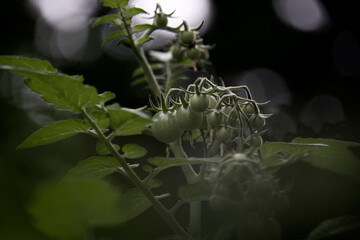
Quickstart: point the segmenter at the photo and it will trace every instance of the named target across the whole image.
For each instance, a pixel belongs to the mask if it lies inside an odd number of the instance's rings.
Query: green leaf
[[[156,158],[150,158],[149,157],[148,162],[156,166],[158,171],[161,171],[168,168],[172,167],[185,165],[190,164],[197,164],[214,163],[218,163],[221,159],[213,158],[172,158],[158,157],[154,157]]]
[[[182,186],[178,189],[178,196],[185,202],[189,202],[205,200],[209,200],[212,194],[212,189],[210,185],[205,183],[200,183],[198,184],[194,184]]]
[[[53,72],[42,72],[38,69],[53,70],[49,65],[43,62],[35,61],[35,66],[29,66],[33,68],[24,68],[24,66],[28,66],[32,60],[27,58],[20,58],[21,62],[16,65],[21,65],[22,67],[14,66],[17,64],[13,63],[11,64],[15,65],[10,68],[5,68],[17,74],[26,78],[25,82],[31,90],[41,95],[41,96],[46,102],[56,104],[59,109],[64,109],[79,113],[83,107],[87,107],[97,105],[101,100],[101,96],[98,95],[96,88],[85,85],[82,83],[83,79],[82,76],[70,76]],[[14,58],[10,58],[15,62]]]
[[[124,157],[130,159],[134,159],[142,157],[145,155],[146,155],[147,151],[146,149],[142,147],[135,144],[127,144],[123,146],[121,150],[123,151],[125,155]]]
[[[82,120],[71,119],[55,122],[37,131],[30,136],[19,145],[18,148],[19,149],[29,148],[44,145],[51,143],[68,138],[77,134],[78,133],[87,133],[90,127],[87,123]]]
[[[121,223],[126,215],[122,216],[119,205],[120,195],[118,190],[105,181],[97,180],[89,180],[85,181],[64,181],[60,184],[51,185],[41,189],[36,192],[33,198],[32,203],[28,209],[29,213],[33,216],[35,227],[40,231],[52,238],[59,239],[83,239],[87,231],[94,227],[107,227],[116,225]]]
[[[328,238],[341,233],[346,232],[360,228],[360,220],[359,216],[343,216],[337,218],[329,219],[323,222],[310,233],[307,239],[310,240],[316,240]]]
[[[264,160],[261,165],[265,170],[269,170],[274,171],[278,170],[285,166],[293,163],[301,159],[309,153],[320,148],[329,147],[325,144],[317,143],[298,143],[276,142],[265,142],[260,148],[264,158]]]
[[[19,74],[27,78],[25,81],[26,85],[33,91],[41,95],[41,96],[46,102],[56,104],[58,109],[66,109],[72,111],[76,113],[80,113],[82,108],[93,106],[101,102],[101,98],[97,92],[96,88],[85,85],[80,81],[76,80],[69,76],[63,75],[59,75],[49,74],[45,75],[41,74],[36,74],[29,72]],[[18,75],[19,73],[17,70],[16,72]]]
[[[133,81],[132,81],[130,85],[133,87],[138,85],[143,84],[147,82],[147,78],[145,77],[137,79]]]
[[[140,24],[133,27],[133,32],[140,32],[153,28],[153,25],[149,24]]]
[[[152,189],[160,187],[162,184],[162,183],[159,179],[153,178],[147,183],[147,186]]]
[[[104,41],[102,45],[104,46],[105,45],[109,42],[113,40],[121,37],[126,36],[126,33],[122,31],[116,31],[118,32],[114,32],[109,35]]]
[[[126,122],[120,127],[115,131],[117,136],[125,136],[138,135],[142,133],[143,131],[147,129],[147,125],[151,122],[149,120],[137,117],[135,118],[130,120]]]
[[[130,48],[131,46],[131,42],[128,38],[124,38],[124,39],[119,40],[117,44],[118,46],[122,44],[126,47]]]
[[[64,180],[99,180],[117,171],[120,166],[119,162],[115,158],[109,157],[91,157],[79,162],[75,167],[70,170],[64,178]]]
[[[100,103],[103,107],[108,101],[115,99],[115,97],[116,97],[114,93],[107,91],[101,94],[99,94],[100,98],[101,98]]]
[[[144,37],[137,39],[136,44],[138,45],[142,45],[147,42],[153,40],[153,38],[148,36],[144,36]]]
[[[132,75],[133,78],[138,76],[142,74],[143,74],[143,69],[144,68],[140,67],[136,69],[135,69]],[[156,70],[163,69],[164,67],[164,65],[162,64],[151,64],[150,66],[152,70]]]
[[[119,20],[119,15],[115,14],[109,14],[111,15],[107,15],[96,18],[91,19],[92,28],[93,27],[95,27],[105,23],[110,23],[108,22],[112,23],[117,20]]]
[[[102,155],[108,155],[112,153],[110,151],[102,141],[98,140],[96,144],[96,150],[97,154]],[[116,151],[119,151],[120,149],[120,147],[118,145],[114,144],[113,145]]]
[[[42,72],[47,73],[56,73],[57,71],[48,61],[38,60],[40,59],[31,58],[16,56],[0,56],[0,69],[7,69],[7,70],[23,68],[24,69],[28,69]]]
[[[352,147],[360,147],[359,143],[327,139],[300,138],[295,138],[292,142],[296,143],[307,144],[325,144],[329,146],[325,148],[319,148],[311,152],[303,158],[303,161],[307,162],[316,167],[328,170],[340,174],[347,176],[357,181],[360,181],[360,161],[355,155],[349,148]]]
[[[128,5],[129,0],[100,0],[103,4],[106,7],[115,8],[122,7],[126,7],[124,6]]]
[[[142,133],[147,127],[147,126],[151,121],[151,117],[148,115],[136,109],[122,108],[117,109],[109,109],[108,112],[110,116],[111,122],[110,124],[116,135],[121,136],[137,135]]]
[[[152,204],[150,202],[140,190],[136,188],[130,188],[123,194],[121,198],[119,203],[121,220],[124,222],[129,220],[139,215],[149,208]]]
[[[141,14],[149,14],[149,13],[145,11],[146,10],[140,8],[132,7],[133,8],[129,8],[127,11],[127,17],[130,18],[136,15]]]

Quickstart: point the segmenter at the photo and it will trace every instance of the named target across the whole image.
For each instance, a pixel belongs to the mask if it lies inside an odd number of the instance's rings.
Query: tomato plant
[[[295,216],[291,207],[310,204],[310,193],[304,197],[292,192],[292,169],[310,165],[321,173],[329,172],[347,179],[346,184],[359,181],[360,166],[353,149],[360,147],[358,143],[321,138],[295,138],[289,142],[274,142],[269,133],[279,131],[274,125],[279,122],[280,114],[272,119],[268,102],[262,102],[251,86],[239,85],[236,79],[232,85],[210,70],[215,67],[210,61],[214,45],[209,45],[200,33],[203,24],[191,28],[185,19],[177,26],[171,26],[169,21],[173,14],[164,13],[158,3],[152,14],[123,0],[100,0],[104,7],[100,13],[109,12],[92,20],[92,27],[110,27],[113,31],[104,40],[104,45],[113,45],[129,48],[140,67],[133,71],[131,84],[136,90],[123,89],[101,92],[96,88],[85,83],[95,83],[82,76],[66,74],[60,71],[70,72],[58,58],[50,61],[18,56],[0,56],[0,68],[24,79],[24,89],[17,92],[33,92],[40,106],[38,97],[45,101],[46,111],[55,115],[39,118],[50,121],[20,143],[18,149],[24,151],[22,157],[27,160],[28,148],[38,147],[39,161],[46,158],[46,165],[39,168],[48,176],[61,176],[60,181],[52,178],[50,182],[41,183],[38,190],[30,189],[33,193],[25,207],[19,207],[20,214],[32,219],[26,229],[31,229],[40,237],[28,239],[119,239],[188,239],[193,240],[224,239],[285,239],[290,235],[286,217]],[[314,240],[329,236],[335,232],[344,232],[359,225],[358,216],[346,216],[328,220],[310,233],[308,239]],[[142,86],[145,93],[151,95],[137,108],[126,107],[131,101],[116,103],[123,95],[128,96]],[[173,37],[162,49],[147,51],[147,42],[159,40],[154,32],[159,30],[170,32]],[[124,80],[133,63],[121,59],[120,65],[112,65],[105,61],[107,67],[124,70]],[[133,17],[142,14],[153,22],[144,24],[136,22]],[[46,145],[67,139],[78,134],[69,145]],[[1,93],[17,87],[14,81],[7,85],[1,82]],[[42,153],[44,149],[51,149],[59,146],[58,156]],[[26,179],[26,173],[10,176],[13,181]],[[66,162],[69,154],[83,161],[78,162]],[[231,42],[231,38],[224,38],[230,46],[236,48],[237,43]],[[65,161],[60,171],[58,159]],[[43,108],[33,110],[31,114],[42,112]],[[12,156],[1,153],[1,158],[7,158]],[[150,207],[155,211],[143,214]],[[18,239],[7,235],[3,239]],[[233,63],[229,58],[220,61]],[[261,74],[255,75],[255,79],[261,78]],[[144,222],[148,222],[148,230],[144,226]],[[281,126],[292,128],[292,124]],[[145,218],[133,219],[140,215]],[[310,178],[316,174],[305,175]]]

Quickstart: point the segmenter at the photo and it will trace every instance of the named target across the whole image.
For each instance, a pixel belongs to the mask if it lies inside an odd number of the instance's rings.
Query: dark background
[[[208,68],[216,77],[222,77],[226,83],[240,73],[259,68],[269,69],[280,75],[286,83],[292,98],[291,103],[281,107],[281,111],[287,114],[297,126],[294,130],[282,135],[283,140],[291,140],[293,136],[312,137],[325,137],[360,142],[360,115],[358,87],[360,72],[360,17],[355,0],[340,1],[334,0],[322,1],[331,21],[330,25],[325,29],[313,32],[305,32],[297,30],[283,23],[277,16],[270,1],[213,1],[216,12],[211,28],[203,37],[208,44],[216,43],[216,48],[211,51],[211,60],[213,65]],[[38,183],[47,179],[61,176],[78,161],[92,154],[88,147],[94,144],[92,140],[81,136],[55,144],[30,150],[16,151],[16,146],[31,133],[41,126],[29,118],[25,111],[15,104],[14,96],[3,94],[0,98],[0,126],[1,130],[0,149],[0,185],[1,189],[0,208],[0,239],[46,239],[31,226],[25,207]],[[284,239],[302,239],[317,224],[326,218],[349,214],[359,214],[359,196],[358,185],[349,179],[324,171],[316,170],[304,164],[298,164],[282,174],[284,178],[295,183],[292,198],[293,206],[289,212],[277,217],[284,226]],[[138,88],[130,89],[131,72],[137,66],[134,60],[117,60],[104,53],[96,60],[89,62],[67,62],[47,58],[60,70],[69,74],[84,74],[87,84],[96,86],[100,92],[107,90],[117,92],[117,99],[121,105],[129,107],[139,107],[147,104],[147,94],[140,94]],[[0,55],[24,55],[45,58],[33,48],[34,31],[36,20],[28,9],[25,1],[15,0],[2,3],[0,10],[0,22],[1,26]],[[299,121],[303,109],[310,101],[320,95],[331,96],[340,102],[344,116],[343,120],[321,118],[319,129]],[[132,222],[120,228],[129,234],[127,239],[141,239],[142,234],[155,234],[161,227],[138,232],[131,232],[139,223],[143,223],[156,214],[149,209],[137,222]],[[279,136],[269,134],[266,140],[278,140]],[[100,9],[95,15],[105,14],[107,9]],[[123,236],[115,230],[114,235]]]

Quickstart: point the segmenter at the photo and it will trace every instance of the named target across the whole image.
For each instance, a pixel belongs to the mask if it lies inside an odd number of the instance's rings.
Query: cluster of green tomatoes
[[[259,147],[262,143],[262,139],[260,130],[265,126],[265,119],[268,115],[260,113],[259,104],[252,99],[250,92],[246,86],[229,87],[219,86],[207,78],[198,78],[194,83],[189,85],[187,89],[171,88],[165,97],[162,97],[160,107],[155,106],[151,103],[153,108],[158,111],[153,117],[151,128],[154,136],[157,140],[166,143],[170,143],[179,140],[185,131],[192,132],[196,130],[206,133],[212,143],[214,137],[222,143],[226,143],[234,141],[241,144],[247,144],[254,148]],[[244,91],[247,97],[240,97],[235,91]]]
[[[208,63],[209,55],[209,50],[212,46],[204,45],[202,39],[196,31],[201,28],[202,24],[196,28],[190,29],[185,20],[179,27],[175,28],[168,27],[168,18],[174,13],[166,14],[162,11],[160,6],[158,5],[155,12],[153,23],[154,26],[159,29],[166,29],[175,32],[177,35],[176,41],[171,45],[170,50],[172,54],[173,59],[180,61],[187,58],[193,60],[197,69],[202,69]]]

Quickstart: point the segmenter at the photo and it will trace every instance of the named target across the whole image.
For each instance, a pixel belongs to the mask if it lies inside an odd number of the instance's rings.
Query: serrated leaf
[[[153,40],[153,38],[148,36],[147,36],[137,39],[136,43],[138,44],[136,45],[142,45],[147,42]]]
[[[54,73],[58,71],[47,61],[39,60],[41,59],[23,57],[19,56],[0,56],[0,69],[7,69],[7,70],[23,68],[42,72],[47,73]]]
[[[305,157],[304,156],[303,161],[307,162],[316,167],[328,170],[340,174],[347,176],[357,181],[360,181],[360,161],[355,155],[349,148],[352,147],[360,147],[359,143],[329,139],[303,138],[295,138],[292,142],[296,143],[307,144],[324,144],[329,146],[325,148],[319,148],[311,152]]]
[[[150,202],[140,190],[136,188],[130,188],[123,194],[120,200],[119,205],[121,210],[120,212],[121,220],[124,222],[129,220],[139,215],[145,211],[151,206]]]
[[[68,138],[77,134],[78,133],[87,133],[91,126],[82,120],[72,119],[66,120],[55,122],[37,131],[30,136],[21,143],[18,147],[18,149],[30,148],[34,147],[49,144],[61,140]]]
[[[64,178],[64,180],[99,180],[117,171],[120,166],[119,162],[115,158],[109,157],[91,157],[87,159],[79,162],[75,167],[70,170]]]
[[[219,163],[220,159],[214,158],[173,158],[157,157],[153,157],[155,158],[150,158],[149,157],[148,162],[157,167],[157,170],[160,171],[172,167],[185,165],[192,164],[196,164],[215,163]]]
[[[98,140],[95,145],[97,154],[102,155],[108,155],[112,153],[110,151],[102,141]],[[118,145],[114,144],[113,145],[116,151],[119,151],[120,149],[120,147]]]
[[[118,32],[114,32],[109,35],[104,41],[102,45],[104,46],[105,45],[109,42],[113,40],[127,35],[126,34],[124,31],[116,31]]]
[[[107,15],[96,18],[91,19],[92,28],[93,27],[94,27],[98,26],[102,24],[111,22],[112,23],[117,20],[119,20],[119,16],[116,14],[109,14],[111,15]]]
[[[82,108],[96,105],[100,102],[101,98],[97,93],[96,88],[82,84],[83,78],[82,76],[69,76],[64,74],[41,72],[37,70],[18,67],[13,67],[9,70],[17,74],[26,78],[25,81],[26,85],[34,92],[40,94],[42,99],[49,103],[57,105],[58,109],[64,109],[79,113]]]
[[[127,11],[127,17],[130,18],[131,18],[136,15],[141,14],[149,14],[148,12],[143,9],[134,7],[130,8]]]
[[[85,232],[93,227],[110,227],[121,223],[125,216],[121,216],[122,210],[119,206],[120,194],[117,189],[106,182],[101,180],[88,180],[84,181],[64,181],[60,184],[51,185],[47,187],[37,191],[28,210],[34,219],[34,224],[37,229],[53,239],[83,239]]]
[[[326,220],[323,222],[317,227],[309,234],[308,240],[318,240],[327,238],[345,232],[353,230],[358,229],[360,228],[360,220],[359,216],[344,216],[340,217]]]
[[[133,32],[140,32],[153,28],[153,25],[149,24],[140,24],[133,27]]]
[[[142,157],[145,155],[146,155],[147,151],[146,149],[138,145],[134,144],[125,144],[121,149],[123,153],[124,151],[125,157],[125,158],[132,159],[134,159]]]
[[[129,0],[100,0],[103,4],[105,7],[116,8],[120,7],[124,7],[128,4]]]
[[[69,110],[76,113],[80,113],[82,108],[93,106],[101,102],[101,98],[97,92],[96,88],[86,85],[79,81],[72,78],[72,77],[64,75],[49,75],[37,74],[29,72],[23,73],[19,74],[25,76],[27,78],[25,81],[26,85],[33,91],[41,95],[41,98],[45,100],[46,102],[56,104],[58,109],[64,109]],[[18,74],[20,73],[18,71],[14,72]]]
[[[209,200],[212,194],[212,189],[210,185],[205,183],[200,183],[198,184],[194,184],[182,186],[178,189],[178,196],[185,202],[189,202],[205,200]]]

